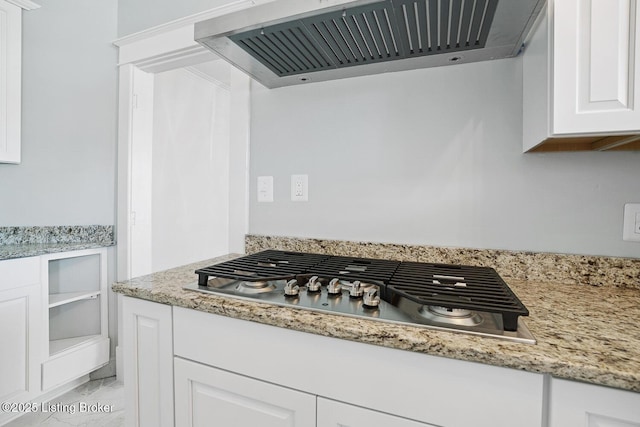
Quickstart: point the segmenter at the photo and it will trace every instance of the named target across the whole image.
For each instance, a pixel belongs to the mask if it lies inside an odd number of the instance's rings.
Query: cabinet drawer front
[[[327,397],[339,401],[428,423],[450,427],[512,427],[515,418],[519,427],[539,427],[542,423],[543,375],[387,348],[285,329],[201,312],[174,306],[174,349],[175,355],[311,394]],[[457,410],[464,405],[465,411]]]
[[[42,366],[42,389],[46,390],[85,375],[109,362],[109,344],[110,340],[107,338],[101,338],[81,346],[76,349],[65,352],[59,356],[45,362]]]
[[[175,357],[174,367],[175,375],[175,398],[176,426],[205,426],[220,427],[231,426],[290,427],[316,427],[316,400],[315,396],[260,381]]]
[[[0,261],[0,291],[31,285],[38,284],[40,280],[40,262],[38,257],[30,257],[28,258],[24,258]]]
[[[331,400],[322,398],[318,398],[317,405],[318,420],[317,427],[342,427],[346,426],[351,427],[436,427],[432,425],[414,421],[399,417]]]

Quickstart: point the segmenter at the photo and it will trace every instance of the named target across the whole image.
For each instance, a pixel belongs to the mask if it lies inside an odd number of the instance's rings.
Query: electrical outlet
[[[274,202],[273,191],[273,176],[259,176],[257,179],[257,202]]]
[[[291,175],[291,201],[308,201],[308,175]]]
[[[635,241],[640,242],[640,203],[626,203],[624,209],[623,234],[623,240],[628,241]]]

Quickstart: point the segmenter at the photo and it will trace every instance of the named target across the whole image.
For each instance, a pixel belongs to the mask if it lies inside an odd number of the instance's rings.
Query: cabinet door
[[[38,257],[12,260],[0,261],[0,402],[26,403],[36,396],[40,389],[40,351],[41,323],[41,291],[39,281],[40,274],[39,269],[40,265]],[[14,415],[13,413],[4,413],[0,412],[0,424]]]
[[[317,427],[427,427],[433,425],[410,420],[403,418],[331,400],[319,397],[317,404],[318,419]]]
[[[21,8],[5,1],[0,0],[0,138],[0,163],[20,163],[21,103]]]
[[[128,426],[174,426],[173,404],[173,357],[172,334],[172,310],[170,306],[123,296],[122,308],[123,316],[123,370],[126,406],[125,413]]]
[[[316,400],[315,396],[264,382],[175,357],[174,367],[175,371],[175,406],[177,427],[195,426],[208,427],[245,427],[249,426],[270,427],[316,427]]]
[[[640,427],[640,394],[627,391],[558,379],[553,378],[551,382],[549,409],[549,427]]]
[[[33,339],[34,334],[30,333],[31,328],[37,327],[38,311],[37,301],[40,295],[40,286],[32,286],[18,288],[0,292],[0,341],[2,348],[0,352],[0,402],[10,400],[24,403],[35,392],[39,391],[39,364],[31,365],[32,353],[37,352],[39,343]]]
[[[640,132],[640,29],[638,25],[640,10],[635,0],[557,0],[553,5],[554,19],[553,32],[553,106],[553,133],[558,134],[610,132]]]

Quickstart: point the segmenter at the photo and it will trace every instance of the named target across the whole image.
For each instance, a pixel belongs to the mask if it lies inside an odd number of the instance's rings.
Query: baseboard
[[[90,373],[90,380],[95,380],[107,378],[111,377],[116,376],[116,358],[111,358],[107,364],[100,368]]]

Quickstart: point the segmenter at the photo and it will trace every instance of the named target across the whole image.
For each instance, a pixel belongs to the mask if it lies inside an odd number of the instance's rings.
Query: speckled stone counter
[[[230,255],[114,284],[113,290],[121,294],[153,301],[305,332],[410,351],[552,375],[558,377],[640,392],[640,310],[640,290],[634,287],[596,286],[523,279],[508,279],[508,284],[530,311],[530,316],[525,318],[525,322],[538,341],[536,345],[522,344],[452,332],[439,331],[313,312],[214,295],[208,295],[181,289],[186,285],[196,281],[195,269],[238,256]]]
[[[114,226],[91,225],[89,226],[55,226],[33,227],[0,227],[0,260],[29,257],[53,253],[113,246],[115,244],[114,237]]]
[[[477,249],[410,245],[332,240],[274,236],[246,235],[246,253],[252,253],[267,249],[273,249],[367,258],[379,258],[395,260],[493,267],[504,278],[519,279],[533,281],[546,281],[565,284],[577,284],[598,286],[631,287],[640,289],[640,258],[626,258],[527,252],[489,249]]]

